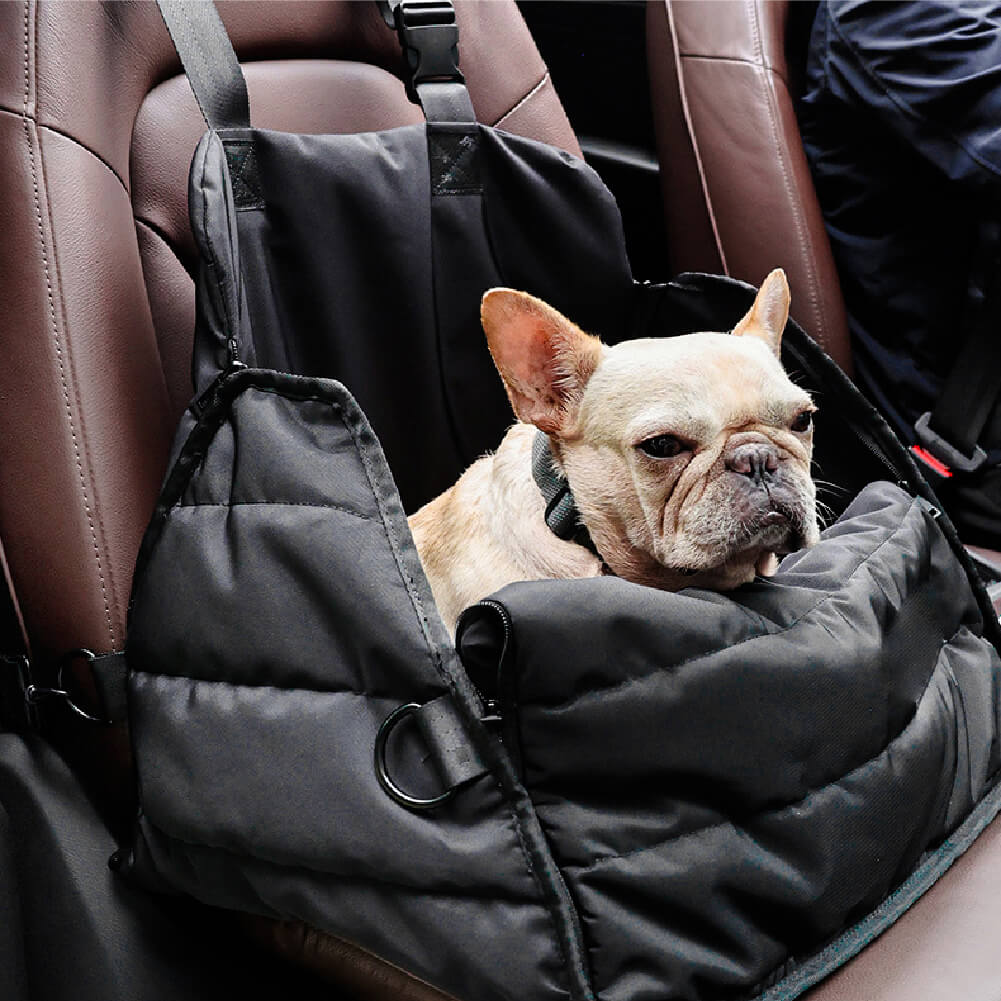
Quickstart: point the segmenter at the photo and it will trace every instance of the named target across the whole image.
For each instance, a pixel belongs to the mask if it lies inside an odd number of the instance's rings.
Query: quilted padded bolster
[[[399,704],[432,700],[448,689],[459,700],[456,657],[431,598],[384,456],[359,407],[340,383],[245,369],[229,376],[199,403],[200,418],[187,420],[137,567],[128,651],[130,711],[142,809],[123,869],[148,888],[185,892],[217,906],[278,918],[296,918],[374,954],[453,996],[498,1001],[513,994],[528,1001],[559,1001],[568,995],[567,944],[537,868],[553,867],[524,793],[496,771],[468,783],[445,811],[411,812],[384,793],[372,759],[380,727]],[[427,781],[418,741],[412,769]]]
[[[595,987],[603,999],[690,998],[754,988],[790,957],[807,954],[878,903],[984,794],[998,766],[998,656],[978,634],[981,622],[973,596],[928,506],[885,482],[868,486],[813,550],[787,558],[774,580],[755,583],[727,597],[703,592],[662,593],[610,579],[513,585],[497,595],[512,619],[513,639],[501,682],[511,742],[521,760],[524,778],[581,912]]]

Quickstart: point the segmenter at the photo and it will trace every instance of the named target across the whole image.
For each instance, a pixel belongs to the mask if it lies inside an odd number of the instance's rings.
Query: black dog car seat
[[[210,127],[192,161],[189,212],[201,255],[192,399],[136,569],[127,648],[128,705],[141,805],[133,837],[115,864],[139,884],[271,918],[296,919],[363,948],[455,998],[621,1000],[797,996],[893,922],[965,849],[999,809],[998,623],[954,532],[904,449],[833,363],[791,322],[784,336],[784,363],[818,398],[817,457],[827,477],[847,487],[839,517],[814,549],[786,558],[776,576],[725,595],[691,590],[672,595],[609,578],[512,584],[464,613],[453,645],[435,609],[403,513],[450,484],[467,463],[498,442],[511,416],[478,326],[478,300],[494,284],[522,288],[546,300],[607,341],[731,328],[752,302],[754,289],[727,279],[691,274],[663,286],[632,281],[615,203],[596,175],[572,156],[473,122],[455,54],[456,30],[447,4],[400,5],[394,14],[428,124],[360,135],[303,136],[252,129],[238,65],[211,5],[160,4]]]

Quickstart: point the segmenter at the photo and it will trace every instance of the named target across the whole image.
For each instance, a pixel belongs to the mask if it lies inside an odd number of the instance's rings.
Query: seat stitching
[[[786,151],[780,140],[777,119],[776,99],[772,77],[773,72],[765,63],[763,47],[759,28],[757,0],[744,0],[750,16],[758,68],[764,79],[768,120],[783,182],[800,244],[804,251],[808,280],[807,294],[814,318],[816,339],[824,350],[828,350],[827,339],[820,307],[816,264],[813,245],[803,219],[800,202],[796,195],[788,168]]]
[[[509,117],[520,109],[543,88],[550,80],[550,74],[547,68],[542,78],[521,98],[507,111],[502,114],[494,123],[494,127],[498,127]]]
[[[672,0],[664,0],[668,23],[668,28],[674,60],[681,108],[693,153],[710,224],[720,261],[720,266],[724,274],[730,274],[718,226],[701,153],[689,106],[682,56],[674,19]]]
[[[31,171],[35,212],[46,285],[46,293],[66,412],[81,488],[84,507],[91,534],[112,650],[115,646],[116,636],[112,618],[109,596],[93,514],[89,500],[79,438],[77,432],[66,374],[66,361],[60,339],[42,215],[38,167],[32,140],[28,110],[30,91],[30,64],[31,44],[29,28],[30,24],[30,0],[25,0],[24,17],[24,62],[25,88],[22,118]],[[35,61],[37,67],[37,29],[36,25],[35,42]],[[52,228],[52,219],[49,213],[49,223]]]

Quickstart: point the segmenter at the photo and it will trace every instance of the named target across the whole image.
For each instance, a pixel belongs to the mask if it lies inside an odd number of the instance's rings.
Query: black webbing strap
[[[446,0],[379,0],[378,5],[387,23],[396,29],[409,68],[408,95],[421,106],[428,122],[476,123],[475,113],[459,67],[458,31],[453,4]]]
[[[158,6],[204,118],[211,129],[250,127],[249,100],[245,81],[232,44],[212,0],[157,0]]]
[[[466,731],[460,714],[451,695],[446,695],[429,702],[416,711],[415,718],[424,736],[438,772],[448,788],[453,789],[484,774],[488,771]]]
[[[0,546],[0,730],[22,732],[30,726],[28,708],[24,699],[24,691],[29,682],[29,653],[26,634],[4,554]]]
[[[1001,355],[998,350],[998,315],[1001,304],[1001,262],[998,257],[1001,246],[1001,228],[995,223],[984,223],[981,234],[981,253],[984,271],[982,278],[983,297],[972,298],[966,321],[967,338],[947,377],[941,393],[933,410],[922,415],[915,424],[915,432],[921,444],[953,473],[973,472],[985,463],[986,456],[978,441],[1001,394]]]

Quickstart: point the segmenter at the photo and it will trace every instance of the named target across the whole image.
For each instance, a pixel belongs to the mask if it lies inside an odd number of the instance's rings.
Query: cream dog
[[[494,288],[482,300],[481,317],[490,350],[518,419],[494,453],[478,459],[451,488],[410,517],[410,526],[440,612],[451,631],[463,608],[512,581],[611,575],[671,591],[692,585],[725,591],[775,569],[778,555],[811,545],[818,539],[814,486],[810,473],[814,407],[808,395],[788,378],[777,356],[791,301],[784,272],[776,269],[766,278],[750,310],[730,334],[708,332],[665,338],[627,341],[609,348],[531,294]],[[555,474],[564,476],[594,547],[558,537],[546,522],[547,502],[533,473],[533,445],[537,464],[548,443]]]

